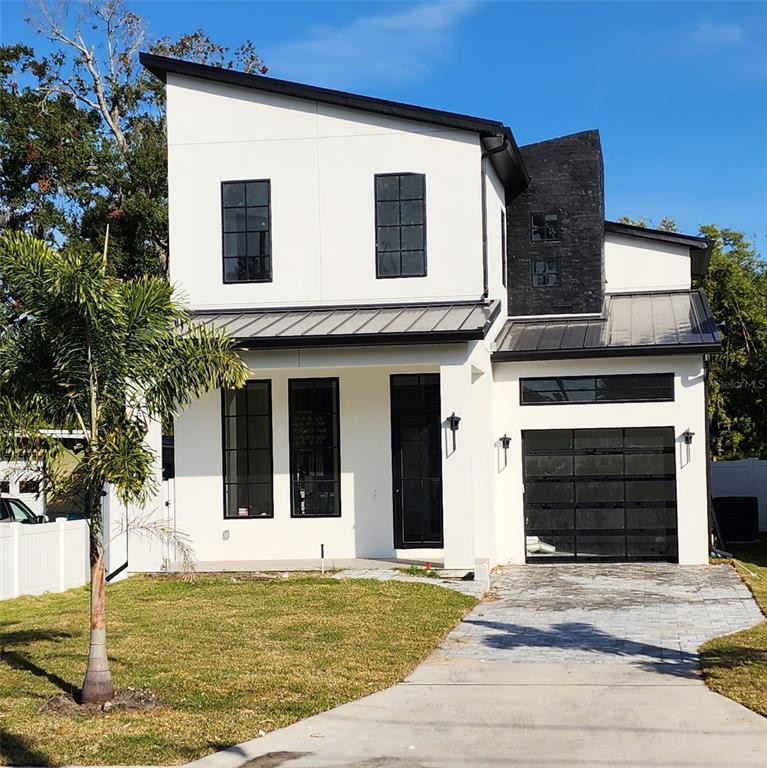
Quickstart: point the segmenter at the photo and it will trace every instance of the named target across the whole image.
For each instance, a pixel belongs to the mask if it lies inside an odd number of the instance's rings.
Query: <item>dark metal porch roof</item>
[[[602,317],[554,319],[509,319],[498,336],[492,359],[497,362],[542,359],[719,352],[721,348],[721,339],[704,293],[700,290],[615,294],[605,296]]]
[[[194,321],[209,324],[223,329],[246,349],[321,346],[371,345],[406,343],[460,342],[484,338],[500,310],[500,302],[485,303],[477,301],[427,304],[387,304],[350,306],[236,310],[228,311],[199,311],[194,316]]]

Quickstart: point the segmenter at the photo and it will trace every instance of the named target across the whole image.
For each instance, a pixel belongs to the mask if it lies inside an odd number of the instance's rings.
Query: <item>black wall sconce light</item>
[[[508,462],[507,453],[511,443],[511,437],[504,433],[504,434],[499,440],[500,445],[504,452],[504,468]]]
[[[693,439],[695,433],[688,429],[683,432],[681,436],[684,443],[686,447],[686,458],[688,463],[690,462],[690,458],[691,446]]]
[[[457,450],[456,449],[456,433],[459,428],[461,418],[457,416],[454,411],[447,419],[447,424],[452,433],[452,437],[453,451]]]

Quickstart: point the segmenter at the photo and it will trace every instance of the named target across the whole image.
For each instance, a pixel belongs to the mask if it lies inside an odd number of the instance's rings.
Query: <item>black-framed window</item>
[[[10,482],[7,480],[0,480],[0,493],[2,493],[6,494],[10,493]]]
[[[413,173],[377,174],[375,178],[376,260],[376,274],[378,278],[419,277],[426,275],[425,191],[425,175]]]
[[[39,481],[35,480],[20,480],[18,485],[20,494],[38,494],[40,491],[40,486]]]
[[[542,259],[534,259],[532,262],[532,285],[535,287],[555,287],[559,285],[559,258],[544,258]]]
[[[522,405],[539,405],[585,403],[655,402],[674,400],[674,377],[672,373],[660,373],[658,374],[628,374],[597,376],[551,377],[543,378],[524,378],[520,380],[520,397]]]
[[[533,212],[531,215],[531,238],[532,242],[560,240],[559,216],[557,212]]]
[[[222,391],[224,498],[224,518],[273,518],[273,467],[271,382],[267,380],[249,380],[243,389]]]
[[[507,258],[507,243],[506,220],[506,215],[504,210],[501,210],[501,220],[500,224],[501,228],[501,253],[502,275],[502,284],[505,288],[507,284],[507,271],[508,267]]]
[[[333,378],[289,379],[289,437],[291,504],[291,517],[336,517],[341,515],[340,482],[340,435],[338,378]]]
[[[268,282],[272,280],[271,241],[270,180],[248,180],[244,181],[226,181],[221,183],[223,246],[223,283]]]

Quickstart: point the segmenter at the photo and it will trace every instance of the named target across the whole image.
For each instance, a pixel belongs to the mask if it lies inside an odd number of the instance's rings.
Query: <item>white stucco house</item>
[[[200,562],[226,562],[319,558],[321,544],[328,558],[425,559],[452,569],[472,569],[477,562],[665,560],[688,564],[708,561],[707,456],[704,367],[721,342],[704,295],[692,283],[705,272],[709,243],[699,238],[605,222],[602,161],[598,132],[590,131],[520,148],[503,123],[143,54],[141,63],[165,83],[167,95],[171,280],[184,292],[200,321],[224,328],[238,340],[252,377],[242,392],[211,392],[187,409],[175,425],[174,524],[190,536]]]

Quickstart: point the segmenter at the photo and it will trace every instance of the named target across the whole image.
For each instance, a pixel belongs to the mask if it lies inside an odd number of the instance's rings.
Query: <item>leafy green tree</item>
[[[107,221],[110,225],[110,260],[119,275],[127,277],[167,272],[168,259],[165,95],[163,86],[140,66],[137,53],[143,48],[162,55],[176,56],[216,66],[233,67],[263,74],[267,70],[250,41],[233,51],[215,44],[200,30],[174,39],[147,40],[143,19],[125,7],[122,0],[94,0],[68,8],[66,4],[40,2],[35,16],[28,21],[54,45],[50,55],[38,57],[31,48],[19,45],[0,47],[0,152],[3,159],[0,177],[0,219],[5,225],[56,242],[84,242],[101,251]]]
[[[704,225],[699,232],[712,242],[710,265],[702,284],[710,303],[722,337],[723,351],[710,360],[707,377],[709,396],[710,435],[712,455],[719,459],[734,459],[750,457],[767,457],[767,267],[743,233],[713,225]]]
[[[678,232],[678,226],[675,219],[663,217],[656,226],[652,220],[648,220],[643,217],[636,219],[627,216],[623,216],[619,219],[619,223],[646,228],[650,228],[670,232]]]
[[[743,233],[714,225],[700,226],[699,234],[711,241],[711,254],[708,272],[700,284],[707,296],[722,337],[723,352],[712,357],[707,366],[709,432],[711,453],[714,458],[722,460],[767,456],[767,265]],[[654,226],[645,219],[622,216],[619,222],[642,227]],[[678,232],[676,220],[664,217],[656,227],[661,230]]]
[[[170,421],[186,406],[211,389],[243,386],[247,371],[230,339],[210,327],[192,323],[189,312],[174,299],[173,289],[162,276],[144,276],[126,280],[116,276],[105,247],[101,254],[78,243],[56,251],[27,233],[4,232],[0,237],[0,279],[14,299],[15,313],[9,313],[0,327],[0,453],[34,466],[54,463],[60,444],[44,431],[50,428],[81,430],[85,436],[80,461],[70,480],[83,496],[90,523],[91,601],[90,652],[82,692],[84,702],[108,701],[114,693],[106,653],[104,534],[101,516],[101,496],[106,483],[112,484],[124,504],[141,504],[154,490],[152,468],[156,454],[145,443],[150,421]]]

